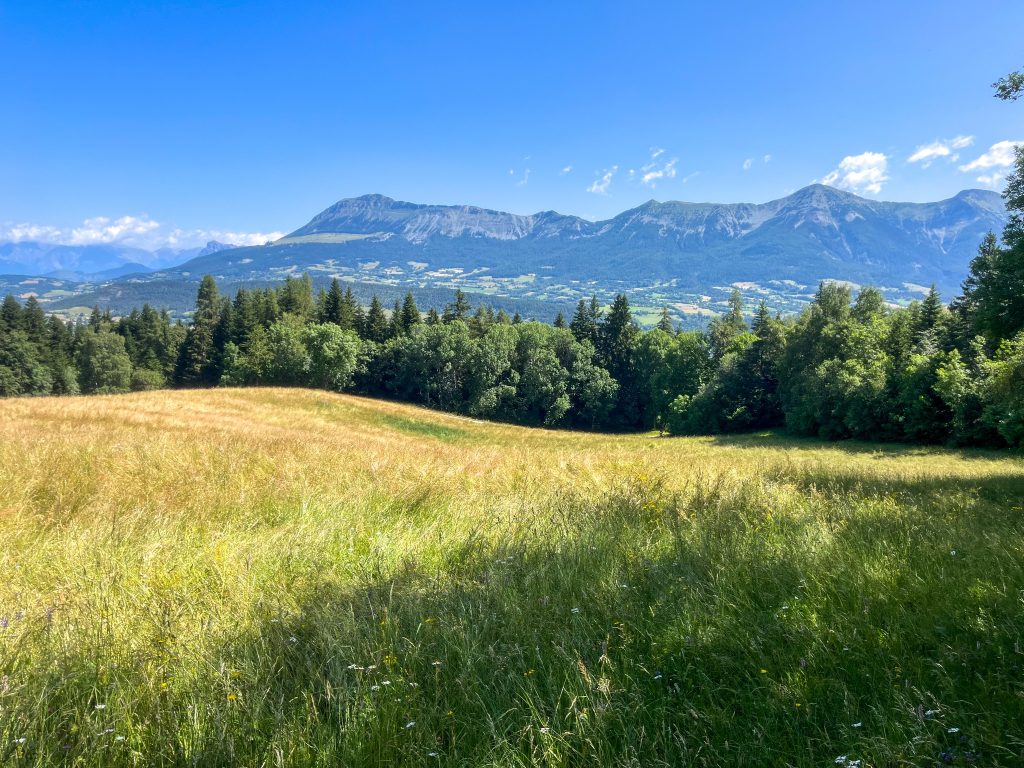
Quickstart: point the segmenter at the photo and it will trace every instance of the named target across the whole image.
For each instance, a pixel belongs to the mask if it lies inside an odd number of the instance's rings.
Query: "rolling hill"
[[[833,765],[840,754],[863,766],[1021,765],[1024,719],[1018,646],[1024,627],[1020,500],[1024,491],[1024,466],[1012,455],[889,445],[825,444],[764,434],[712,439],[571,433],[492,424],[394,403],[301,389],[221,388],[107,396],[0,400],[0,558],[0,656],[3,660],[0,756],[7,765],[281,765],[502,766]]]

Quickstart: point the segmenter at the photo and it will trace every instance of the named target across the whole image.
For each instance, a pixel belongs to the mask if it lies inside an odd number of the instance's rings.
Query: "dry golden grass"
[[[983,750],[991,764],[1013,764],[1024,743],[1007,707],[1024,693],[1006,648],[933,681],[931,664],[948,665],[987,634],[1004,645],[1023,624],[1003,619],[1023,586],[1020,510],[1024,468],[1018,456],[924,448],[830,445],[766,435],[724,439],[672,439],[543,431],[486,423],[398,404],[305,390],[222,390],[0,401],[0,616],[0,739],[0,758],[41,765],[76,759],[83,764],[332,764],[336,762],[490,764],[675,763],[732,764],[743,754],[773,763],[820,765],[857,748],[876,764],[932,764],[940,749]],[[935,722],[910,716],[918,705],[978,720],[970,746],[946,744]],[[375,663],[410,689],[386,702],[362,669]],[[870,739],[847,743],[849,722],[878,715]],[[947,581],[953,550],[973,551],[972,568]],[[771,699],[747,701],[744,686],[762,687],[773,663]],[[773,629],[800,594],[813,610]],[[816,652],[824,681],[797,680]],[[995,712],[977,699],[977,680],[994,687]],[[946,623],[946,639],[916,634],[929,621]],[[686,652],[714,674],[696,683]],[[739,705],[753,730],[722,719]],[[957,608],[932,604],[946,593],[967,601]],[[891,687],[920,666],[905,691]],[[832,646],[841,635],[855,662]],[[587,623],[568,607],[590,606]],[[675,693],[662,690],[671,669]]]

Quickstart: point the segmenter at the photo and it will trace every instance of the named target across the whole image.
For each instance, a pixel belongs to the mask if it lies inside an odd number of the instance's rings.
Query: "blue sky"
[[[879,199],[935,201],[970,187],[1000,188],[1010,141],[1024,140],[1024,106],[994,100],[989,83],[1024,64],[1024,2],[975,2],[586,3],[192,2],[0,2],[0,237],[186,244],[206,238],[288,232],[337,199],[375,191],[414,202],[470,203],[523,213],[550,209],[601,219],[648,200],[761,201],[780,197],[818,179]]]

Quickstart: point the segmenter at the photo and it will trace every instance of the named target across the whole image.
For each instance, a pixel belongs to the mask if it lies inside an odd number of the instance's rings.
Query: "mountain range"
[[[184,249],[165,248],[150,250],[114,243],[104,244],[68,245],[34,241],[0,242],[0,274],[53,277],[80,281],[110,279],[130,274],[149,272],[178,265],[193,258],[236,247],[231,244],[210,241],[203,247]]]
[[[934,283],[948,299],[955,294],[985,233],[1003,229],[1007,216],[1001,196],[992,191],[966,190],[949,199],[931,203],[901,203],[870,200],[817,183],[780,199],[760,204],[727,204],[650,201],[602,222],[549,211],[522,216],[473,206],[426,205],[402,202],[377,194],[340,200],[282,239],[263,246],[236,248],[213,244],[181,265],[116,276],[89,287],[100,299],[130,285],[132,297],[145,296],[149,284],[155,294],[167,296],[170,283],[193,283],[208,272],[229,285],[271,282],[290,274],[309,273],[321,285],[334,276],[357,285],[415,291],[459,288],[483,296],[570,307],[579,297],[627,291],[635,303],[653,310],[668,303],[681,315],[714,314],[735,286],[751,299],[764,298],[774,310],[796,309],[809,299],[822,279],[880,286],[894,302],[909,300]],[[0,273],[6,253],[0,245]]]

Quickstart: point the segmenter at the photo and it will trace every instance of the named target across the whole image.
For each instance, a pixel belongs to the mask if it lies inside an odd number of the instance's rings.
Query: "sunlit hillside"
[[[0,765],[708,765],[1024,765],[1024,462],[1015,454],[799,441],[771,435],[698,439],[544,431],[490,424],[391,403],[305,390],[221,389],[104,396],[0,400]]]

